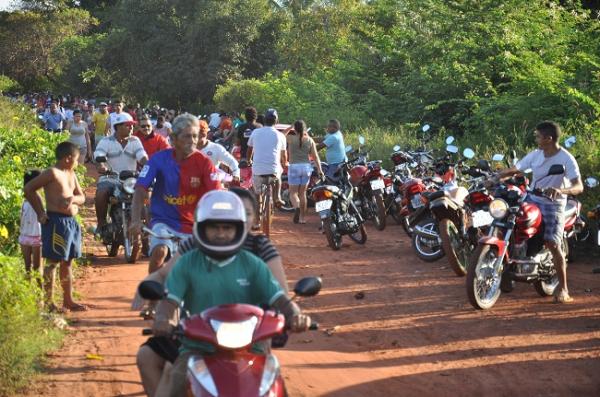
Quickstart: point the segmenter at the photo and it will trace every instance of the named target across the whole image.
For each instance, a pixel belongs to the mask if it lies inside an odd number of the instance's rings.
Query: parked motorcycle
[[[360,153],[358,159],[351,162],[353,165],[349,171],[351,185],[355,187],[354,203],[359,210],[364,219],[372,220],[377,230],[384,230],[386,225],[386,215],[385,206],[383,198],[385,184],[382,173],[381,161],[368,161],[367,155]],[[365,138],[359,135],[359,142],[362,147],[365,143]]]
[[[190,340],[208,343],[216,349],[215,353],[208,355],[195,355],[189,358],[187,365],[187,395],[202,397],[222,396],[245,397],[282,397],[287,395],[279,363],[275,355],[270,352],[263,354],[258,353],[252,348],[255,344],[286,333],[285,320],[282,314],[247,304],[227,304],[214,307],[181,320],[174,336],[179,338],[184,337]],[[294,289],[295,296],[309,297],[317,295],[321,288],[321,278],[309,277],[299,280]],[[143,281],[137,289],[144,299],[159,300],[164,298],[165,292],[162,285],[154,281]],[[318,325],[314,322],[309,329],[318,330]],[[150,334],[152,330],[144,330],[144,334]]]
[[[453,270],[457,276],[465,276],[470,258],[477,246],[479,239],[485,235],[493,220],[488,210],[488,206],[493,198],[484,183],[489,174],[490,168],[488,161],[480,160],[476,167],[465,169],[463,173],[473,178],[467,181],[470,185],[468,190],[460,185],[453,189],[445,191],[443,196],[433,200],[430,204],[430,210],[438,224],[443,249]],[[462,155],[467,159],[472,159],[475,155],[471,148],[466,148]],[[498,154],[493,157],[492,161],[502,161],[505,156]]]
[[[117,174],[110,169],[103,176],[109,178],[118,179],[119,185],[109,199],[109,205],[108,212],[110,220],[102,229],[98,231],[100,236],[109,256],[113,257],[117,255],[120,246],[123,246],[125,258],[128,263],[135,263],[139,257],[140,249],[140,241],[129,232],[129,226],[131,222],[131,209],[134,190],[138,175],[137,171],[131,171],[125,170]],[[106,163],[106,156],[96,157],[95,161],[101,163]]]
[[[331,180],[324,181],[314,187],[311,191],[311,195],[315,204],[315,210],[319,215],[322,223],[322,227],[330,247],[334,250],[340,250],[342,243],[342,236],[347,235],[354,241],[359,244],[364,244],[367,239],[367,232],[364,224],[364,220],[354,202],[354,189],[350,181],[349,172],[350,164],[346,161],[337,171],[335,177],[337,181],[337,185],[332,184]]]
[[[537,292],[542,296],[552,296],[559,283],[558,276],[552,260],[552,253],[545,247],[543,235],[544,227],[541,211],[536,204],[525,201],[526,194],[544,195],[544,191],[530,190],[525,194],[516,184],[501,184],[494,194],[494,199],[489,205],[489,211],[494,219],[488,235],[480,240],[473,258],[473,264],[468,268],[466,285],[469,302],[477,309],[489,309],[498,301],[501,292],[510,292],[514,286],[514,282],[522,282],[533,283]],[[568,253],[567,235],[574,225],[577,217],[577,208],[568,205],[565,212],[565,229],[562,241],[562,250],[566,257]],[[564,174],[564,165],[554,164],[550,168],[547,176]]]
[[[589,239],[593,242],[595,246],[600,246],[600,203],[591,210],[587,212]],[[585,185],[589,188],[593,188],[597,187],[599,183],[597,179],[593,177],[588,177],[585,181]]]

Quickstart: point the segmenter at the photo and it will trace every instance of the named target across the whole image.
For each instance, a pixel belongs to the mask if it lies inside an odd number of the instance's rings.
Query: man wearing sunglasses
[[[140,139],[149,159],[156,153],[162,150],[167,149],[171,147],[169,143],[166,138],[161,135],[154,132],[152,124],[149,116],[144,114],[139,121],[139,129],[133,134]]]

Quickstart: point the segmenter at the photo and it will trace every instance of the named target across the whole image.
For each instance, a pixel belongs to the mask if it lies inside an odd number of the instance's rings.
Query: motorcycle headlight
[[[499,199],[495,199],[490,202],[489,207],[489,211],[492,217],[496,219],[503,219],[506,215],[508,211],[509,207],[505,200]]]
[[[223,347],[233,349],[241,348],[251,344],[254,331],[258,321],[257,316],[253,316],[249,319],[241,322],[221,322],[213,319],[209,320],[212,327],[216,334],[218,344]]]
[[[273,384],[279,373],[279,364],[277,358],[273,355],[267,355],[265,362],[265,367],[263,373],[259,390],[259,395],[264,396],[271,388]]]
[[[131,177],[129,178],[127,178],[123,183],[123,189],[126,193],[131,194],[133,194],[135,189],[136,179],[137,178]]]
[[[189,358],[187,366],[188,366],[188,373],[208,392],[213,396],[218,396],[218,392],[216,386],[208,368],[205,362],[201,357],[197,356],[193,356]]]

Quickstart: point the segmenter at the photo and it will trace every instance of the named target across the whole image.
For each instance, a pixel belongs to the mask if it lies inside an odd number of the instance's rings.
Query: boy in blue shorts
[[[42,241],[42,255],[46,260],[46,267],[44,271],[44,285],[46,293],[46,301],[50,310],[56,310],[56,306],[52,303],[54,287],[56,266],[60,262],[60,278],[63,291],[63,309],[74,311],[86,310],[85,306],[74,302],[72,295],[72,275],[71,264],[73,259],[81,256],[81,229],[74,217],[78,213],[78,209],[85,201],[85,196],[79,184],[74,170],[78,163],[79,147],[71,142],[61,142],[55,149],[56,161],[55,165],[45,170],[38,176],[27,183],[24,188],[25,196],[35,212],[41,225]],[[46,211],[37,190],[44,188],[46,203]]]

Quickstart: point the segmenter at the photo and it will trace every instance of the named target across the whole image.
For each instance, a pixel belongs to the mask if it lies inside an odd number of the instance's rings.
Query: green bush
[[[4,75],[0,75],[0,92],[4,92],[19,91],[21,90],[21,86],[17,82],[10,78]]]
[[[14,391],[26,385],[34,371],[38,366],[43,353],[58,346],[61,338],[61,332],[50,324],[40,316],[38,303],[42,298],[42,293],[36,280],[29,280],[25,273],[21,259],[5,256],[0,253],[0,314],[0,371],[0,395],[13,395]]]

